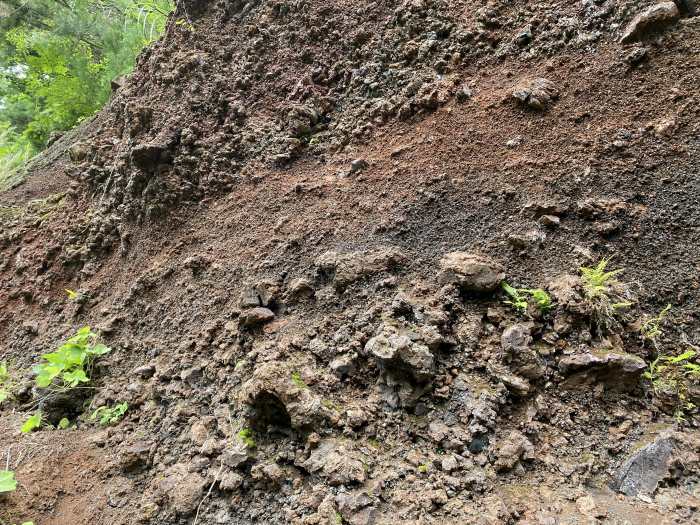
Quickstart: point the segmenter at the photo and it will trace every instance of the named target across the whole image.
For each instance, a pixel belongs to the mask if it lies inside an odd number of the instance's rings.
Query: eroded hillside
[[[698,104],[700,24],[692,3],[612,1],[558,2],[302,1],[180,2],[163,39],[141,55],[136,71],[116,89],[110,105],[87,126],[56,143],[25,185],[0,195],[0,361],[8,361],[11,397],[0,406],[0,444],[20,488],[0,500],[0,519],[10,523],[32,519],[38,524],[152,524],[625,523],[697,523],[698,436],[694,405],[699,397],[694,355],[673,363],[662,358],[698,351],[700,181]],[[85,389],[57,393],[38,387],[31,368],[83,326],[89,326],[112,351],[95,360]],[[125,403],[129,409],[110,426],[89,420],[93,410]],[[579,270],[608,260],[606,271],[625,269],[599,284]],[[23,436],[19,428],[40,409],[45,426]],[[520,290],[515,298],[503,291],[503,281]],[[66,417],[70,429],[49,430]]]

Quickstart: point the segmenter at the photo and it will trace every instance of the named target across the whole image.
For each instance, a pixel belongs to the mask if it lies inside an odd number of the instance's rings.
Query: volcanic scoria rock
[[[495,290],[505,277],[504,269],[500,264],[485,256],[466,252],[453,252],[445,255],[441,260],[439,264],[441,271],[438,278],[440,282],[447,284],[455,284],[463,290],[473,292],[489,292]]]
[[[512,91],[512,97],[522,104],[536,110],[543,110],[559,97],[559,92],[555,84],[551,81],[544,78],[535,78],[537,79],[524,81],[518,84]]]

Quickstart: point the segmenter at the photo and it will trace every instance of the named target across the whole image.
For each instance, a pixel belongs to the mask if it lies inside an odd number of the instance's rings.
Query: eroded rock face
[[[641,40],[646,34],[658,31],[677,21],[680,17],[680,12],[675,2],[671,1],[665,1],[649,7],[640,13],[631,21],[620,39],[621,43],[626,44]]]
[[[439,264],[441,271],[438,277],[439,281],[445,284],[453,284],[465,291],[476,292],[489,292],[495,290],[505,277],[504,267],[486,256],[467,252],[453,252],[445,255],[441,260]]]
[[[512,97],[520,103],[532,109],[539,110],[544,110],[556,100],[559,98],[559,91],[553,82],[544,78],[536,78],[536,79],[524,81],[518,84],[512,91]]]

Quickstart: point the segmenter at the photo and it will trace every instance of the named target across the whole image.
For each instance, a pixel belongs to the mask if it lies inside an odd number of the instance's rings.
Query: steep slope
[[[679,355],[698,343],[700,203],[698,98],[700,21],[687,1],[623,45],[618,40],[652,2],[439,2],[308,2],[181,2],[162,41],[141,56],[137,69],[98,118],[24,186],[0,196],[0,329],[5,343],[0,354],[17,373],[11,402],[0,406],[0,443],[23,488],[1,501],[0,520],[33,519],[39,524],[165,523],[685,523],[697,521],[698,434],[693,409],[641,376],[658,354]],[[93,327],[113,350],[95,369],[91,397],[76,396],[70,417],[121,401],[130,403],[124,420],[104,429],[80,418],[76,429],[18,434],[35,400],[30,367],[85,324]],[[630,304],[604,316],[579,279],[579,269],[606,257],[623,272],[607,293]],[[521,288],[545,288],[556,303],[550,311],[518,312],[505,303],[499,284],[503,278]],[[657,341],[643,341],[639,325],[670,303],[673,307]],[[41,405],[53,420],[68,414],[64,404]],[[687,380],[686,401],[698,400],[697,383]]]

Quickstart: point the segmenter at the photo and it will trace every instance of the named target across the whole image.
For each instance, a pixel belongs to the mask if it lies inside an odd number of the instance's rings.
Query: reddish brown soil
[[[170,205],[164,217],[140,222],[119,220],[121,240],[77,263],[63,264],[66,246],[85,246],[91,218],[102,208],[101,186],[74,178],[75,166],[65,157],[35,172],[24,185],[0,195],[0,220],[5,221],[0,247],[0,335],[4,343],[0,356],[28,379],[31,365],[82,324],[98,328],[114,351],[99,378],[99,400],[109,403],[127,398],[130,385],[140,385],[125,421],[107,431],[81,422],[78,431],[41,431],[22,438],[17,430],[28,413],[21,402],[0,411],[0,451],[7,451],[21,486],[16,493],[0,501],[0,520],[11,523],[32,519],[38,524],[193,523],[193,512],[178,513],[162,502],[155,513],[148,508],[170,464],[202,457],[188,439],[190,424],[234,402],[240,385],[226,380],[234,368],[219,362],[224,347],[235,347],[237,361],[253,351],[261,361],[288,361],[317,371],[309,386],[345,407],[372,400],[377,370],[371,365],[343,383],[328,379],[328,360],[306,351],[308,339],[354,326],[367,310],[390,303],[398,290],[427,302],[440,294],[434,278],[442,255],[457,250],[484,252],[504,265],[509,282],[542,288],[562,273],[576,273],[580,265],[611,256],[639,297],[637,316],[674,305],[664,349],[700,339],[700,118],[700,21],[689,17],[647,44],[648,60],[630,68],[612,31],[591,50],[565,47],[531,57],[509,56],[467,63],[448,73],[446,84],[470,85],[473,95],[463,103],[451,97],[433,111],[422,111],[405,121],[393,119],[339,151],[303,152],[284,167],[271,163],[266,155],[250,154],[231,189],[213,188]],[[377,506],[381,523],[696,523],[700,502],[690,487],[699,474],[690,466],[648,502],[616,495],[606,488],[606,476],[658,426],[674,426],[673,417],[660,411],[642,386],[633,394],[560,391],[557,385],[536,387],[558,415],[536,430],[535,457],[524,469],[491,477],[467,504],[427,505],[414,512],[406,500],[439,488],[442,479],[390,478]],[[203,505],[199,523],[326,523],[316,503],[289,515],[292,489],[275,489],[258,480],[231,495],[216,488]],[[260,334],[236,346],[226,338],[224,324],[239,317],[239,296],[247,284],[266,278],[289,280],[308,277],[317,288],[317,302],[284,306]],[[398,247],[408,258],[387,290],[380,275],[339,294],[320,280],[314,265],[321,253],[367,251],[387,246]],[[429,455],[427,432],[412,416],[378,411],[370,419],[374,430],[389,424],[377,477],[403,465],[400,454],[415,447]],[[511,98],[512,87],[523,79],[545,77],[556,84],[561,95],[545,112],[521,108]],[[542,244],[515,249],[511,238],[539,227],[529,203],[544,207],[557,202],[562,225],[556,229],[538,228],[547,235]],[[526,413],[536,397],[507,399],[499,414],[494,443],[511,430],[529,428]],[[500,323],[469,359],[446,357],[444,374],[452,367],[480,374],[507,321]],[[147,466],[135,473],[122,468],[126,449],[143,438],[153,442]],[[156,52],[164,56],[208,46],[205,33],[168,39]],[[288,105],[273,83],[254,88],[266,105],[261,114],[284,113]],[[697,463],[698,431],[692,419],[680,430],[688,465]],[[149,361],[173,377],[142,385],[130,371]],[[171,115],[178,110],[165,105],[169,88],[144,94],[131,85],[130,101],[158,100],[154,106]],[[655,356],[627,331],[624,350],[650,361]],[[466,299],[463,312],[498,307],[502,298]],[[203,383],[188,386],[179,373],[199,365],[205,370]],[[592,450],[597,457],[586,473],[564,469]],[[299,498],[309,497],[319,480],[301,473]],[[219,467],[215,455],[201,472],[208,490]],[[260,464],[283,451],[261,438]],[[471,1],[451,4],[449,11],[469,20]],[[64,288],[79,290],[89,297],[82,306],[67,299]],[[368,168],[348,176],[353,159],[365,159]],[[614,430],[629,419],[634,430],[619,438]],[[92,141],[115,133],[103,123],[104,133],[85,131]],[[378,434],[344,431],[362,443]],[[344,434],[331,425],[315,430],[323,436]],[[74,188],[61,200],[41,201],[67,189],[71,180]],[[584,497],[593,498],[600,515],[586,511]],[[341,12],[356,6],[334,1],[332,9]],[[517,9],[502,7],[502,17],[509,19]],[[591,201],[599,206],[592,217],[586,210]],[[144,61],[135,78],[149,72]],[[303,521],[317,511],[319,521]]]

